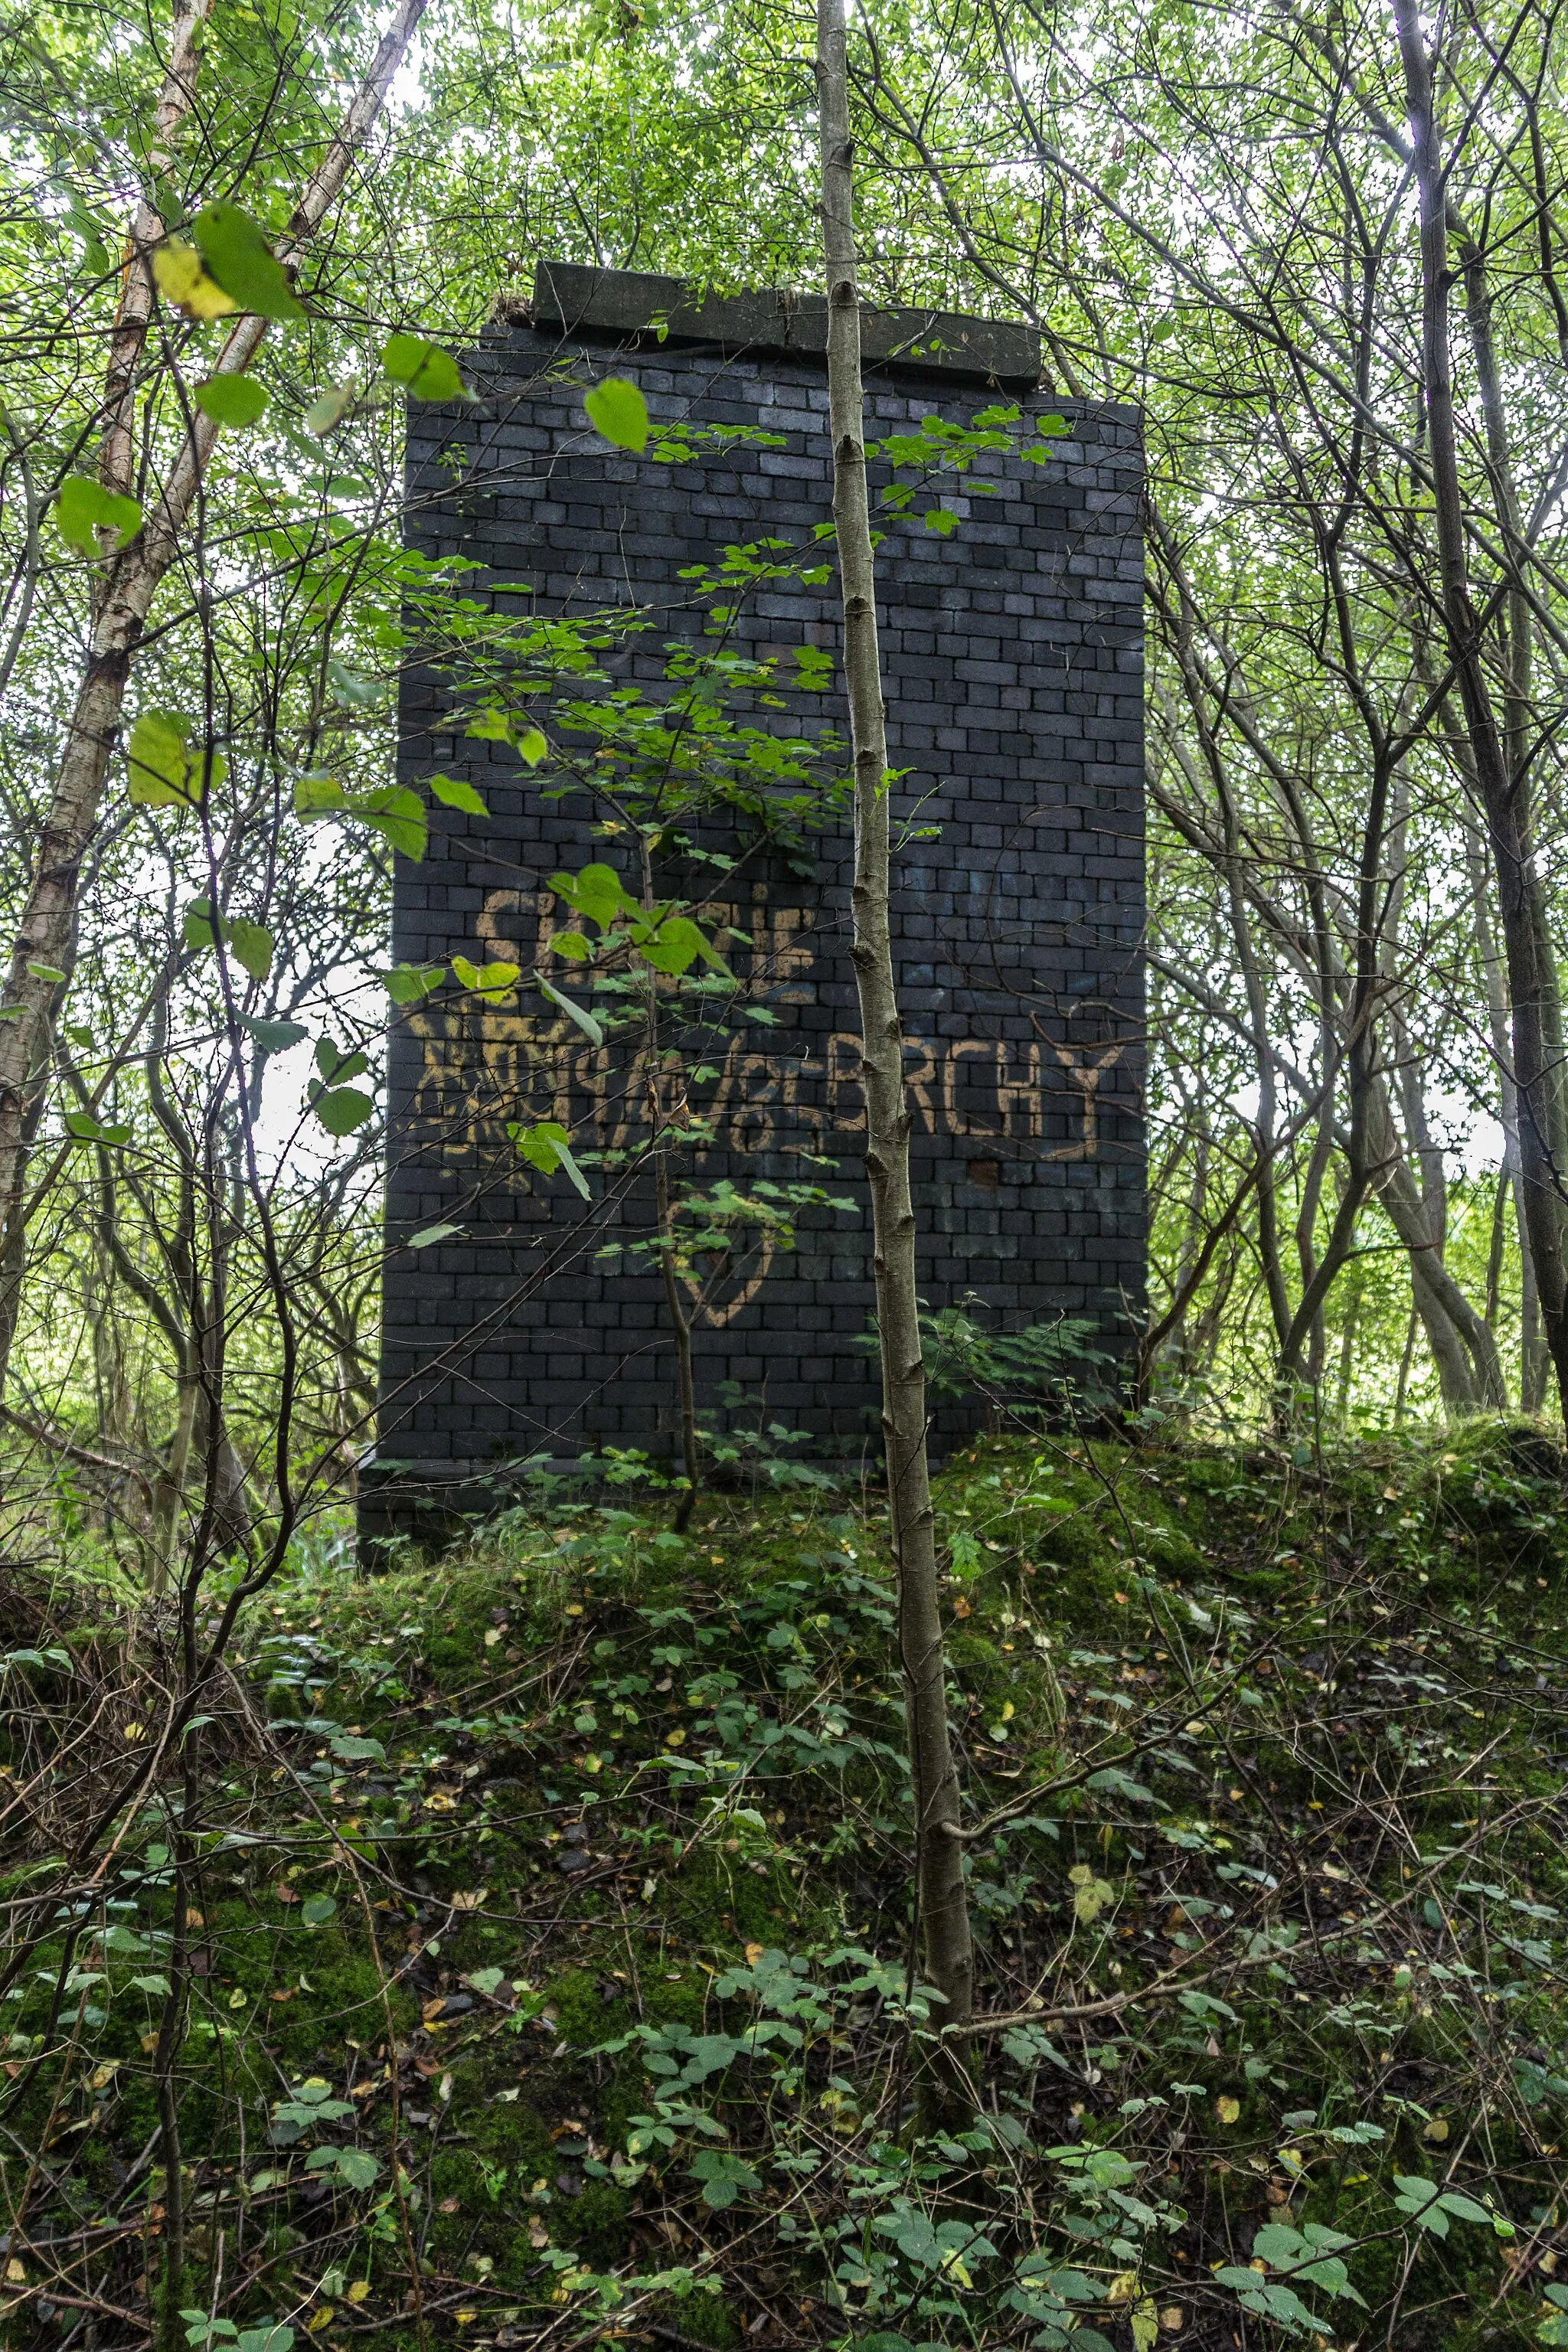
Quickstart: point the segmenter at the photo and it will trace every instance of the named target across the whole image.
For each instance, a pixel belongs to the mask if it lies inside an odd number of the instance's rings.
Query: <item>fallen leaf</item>
[[[1215,2098],[1215,2109],[1219,2121],[1226,2126],[1234,2125],[1239,2118],[1241,2111],[1240,2103],[1236,2097],[1226,2095],[1222,2095]]]

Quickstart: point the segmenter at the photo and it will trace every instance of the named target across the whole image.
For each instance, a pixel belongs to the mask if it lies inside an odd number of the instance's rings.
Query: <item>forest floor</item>
[[[0,2055],[0,2342],[26,2347],[469,2347],[959,2346],[1475,2347],[1568,2343],[1568,1541],[1563,1458],[1538,1429],[1492,1423],[1318,1453],[1124,1446],[1047,1436],[979,1443],[940,1479],[953,1711],[964,1773],[981,2011],[973,2127],[921,2138],[911,2126],[922,2055],[942,2021],[912,1971],[901,1708],[882,1521],[858,1496],[804,1489],[705,1497],[683,1538],[660,1504],[550,1501],[363,1579],[319,1544],[267,1598],[162,1791],[63,1888],[10,1995]],[[0,1887],[18,1919],[167,1703],[175,1628],[97,1575],[29,1569],[8,1579],[0,1605],[12,1815]],[[172,1879],[174,1856],[190,1858],[183,1944]]]

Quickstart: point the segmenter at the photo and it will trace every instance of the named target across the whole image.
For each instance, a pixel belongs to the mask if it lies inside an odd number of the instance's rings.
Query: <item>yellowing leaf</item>
[[[154,279],[162,295],[187,319],[207,320],[236,312],[239,305],[205,270],[197,249],[177,237],[168,237],[155,248],[152,258]]]
[[[332,2305],[327,2305],[319,2308],[312,2315],[308,2325],[308,2332],[314,2334],[321,2333],[332,2323],[335,2314]]]
[[[1429,2143],[1441,2144],[1448,2139],[1450,2127],[1447,2120],[1440,2117],[1432,2117],[1426,2123],[1423,2132],[1423,2138]]]
[[[1221,2095],[1215,2098],[1215,2111],[1219,2121],[1227,2126],[1234,2125],[1239,2118],[1241,2111],[1240,2103],[1236,2097],[1228,2095]]]
[[[677,1748],[685,1744],[687,1735],[684,1729],[678,1727],[667,1734],[664,1744],[668,1748]]]
[[[1074,1888],[1073,1907],[1075,1919],[1085,1925],[1090,1924],[1114,1899],[1114,1889],[1109,1883],[1096,1876],[1089,1865],[1077,1864],[1068,1872],[1068,1884]]]
[[[1152,2299],[1145,2298],[1135,2305],[1130,2315],[1130,2324],[1135,2352],[1148,2352],[1157,2340],[1160,2324],[1156,2307]]]
[[[363,2304],[370,2293],[370,2281],[366,2279],[359,2279],[351,2283],[346,2291],[346,2300],[352,2305]]]

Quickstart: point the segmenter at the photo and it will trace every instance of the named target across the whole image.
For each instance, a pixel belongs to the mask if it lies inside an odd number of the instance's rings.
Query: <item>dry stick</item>
[[[844,663],[854,763],[855,852],[852,953],[858,993],[867,1123],[866,1163],[873,1213],[876,1299],[882,1368],[883,1423],[915,1823],[916,1898],[927,1980],[942,1996],[950,2033],[921,2096],[960,2116],[973,2102],[962,2057],[962,2033],[973,2011],[973,1959],[960,1843],[948,1832],[960,1822],[959,1787],[949,1738],[933,1509],[931,1496],[910,1165],[910,1128],[890,929],[889,772],[868,494],[843,0],[818,0],[816,63],[828,321],[827,361],[836,531],[844,617]]]
[[[5,1243],[19,1210],[26,1160],[26,1116],[47,1025],[54,984],[46,974],[64,962],[77,925],[79,865],[98,823],[102,791],[118,733],[132,661],[154,597],[174,559],[220,428],[204,411],[192,423],[168,482],[135,542],[113,562],[94,616],[89,656],[69,720],[52,800],[42,827],[33,877],[15,940],[3,1003],[18,1013],[0,1023],[0,1210],[6,1221],[0,1241],[0,1265],[6,1265]],[[363,80],[301,197],[278,250],[280,260],[292,270],[344,183],[353,154],[379,111],[427,0],[401,0]],[[231,331],[215,372],[237,374],[248,367],[266,334],[267,320],[247,315]],[[0,1392],[3,1389],[16,1294],[8,1287],[0,1299]]]

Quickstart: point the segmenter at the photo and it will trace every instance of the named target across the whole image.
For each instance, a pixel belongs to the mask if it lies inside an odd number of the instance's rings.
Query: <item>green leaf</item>
[[[197,407],[216,424],[240,430],[256,423],[267,407],[269,395],[264,387],[246,374],[224,373],[209,378],[195,388],[195,398]]]
[[[332,431],[354,399],[359,388],[357,377],[350,376],[343,383],[323,389],[304,412],[303,422],[306,428],[315,437],[323,438]]]
[[[506,1131],[521,1156],[546,1175],[563,1168],[584,1201],[591,1197],[589,1188],[571,1152],[566,1129],[557,1122],[548,1121],[531,1125],[521,1122],[509,1122]]]
[[[961,519],[954,511],[938,508],[927,511],[924,517],[925,527],[930,531],[944,538],[949,537],[957,527]]]
[[[292,1022],[257,1018],[241,1015],[241,1025],[265,1053],[275,1053],[288,1050],[306,1038],[309,1031],[302,1025]]]
[[[361,1075],[369,1067],[367,1055],[357,1049],[341,1049],[331,1040],[323,1039],[318,1043],[313,1058],[317,1071],[327,1085],[338,1085]]]
[[[186,946],[198,952],[215,948],[219,940],[226,937],[226,927],[220,916],[215,919],[209,899],[203,898],[192,902],[183,918],[183,932]]]
[[[265,979],[270,968],[275,950],[274,937],[267,928],[242,919],[237,919],[230,924],[229,945],[236,959],[251,978],[259,982]]]
[[[347,2186],[353,2189],[364,2189],[373,2185],[382,2170],[378,2160],[367,2151],[355,2148],[343,2148],[338,2152],[337,2169]]]
[[[633,937],[639,954],[656,970],[672,976],[685,972],[698,958],[725,972],[727,969],[697,924],[685,917],[669,917],[654,929],[641,935],[634,930]]]
[[[313,1927],[325,1924],[336,1916],[337,1906],[335,1899],[328,1895],[321,1895],[308,1898],[301,1907],[300,1917],[303,1926]]]
[[[169,1979],[166,1975],[155,1972],[133,1976],[129,1981],[132,1987],[152,1997],[167,1998],[171,1989]]]
[[[416,862],[424,856],[427,842],[427,814],[419,795],[405,786],[388,785],[350,796],[334,778],[323,773],[314,773],[297,779],[294,796],[295,812],[306,820],[331,814],[357,819],[384,835],[396,849]]]
[[[383,349],[381,364],[385,373],[404,387],[411,398],[432,401],[456,401],[468,397],[457,362],[440,345],[408,332],[392,335]]]
[[[547,738],[540,729],[531,726],[524,730],[515,740],[514,747],[519,756],[531,767],[537,767],[549,750]]]
[[[244,311],[275,320],[301,320],[307,315],[293,292],[287,273],[271,250],[258,225],[238,206],[219,200],[204,207],[192,225],[193,234],[207,272]]]
[[[315,1098],[312,1108],[329,1134],[340,1138],[350,1134],[370,1118],[375,1107],[371,1097],[351,1087],[323,1092]]]
[[[56,521],[63,540],[89,561],[97,557],[96,533],[100,529],[118,531],[117,553],[142,528],[143,508],[135,498],[110,493],[87,476],[71,475],[62,485],[56,502]]]
[[[355,796],[344,812],[363,821],[384,836],[395,850],[416,863],[423,859],[427,845],[428,827],[426,812],[417,794],[406,787],[391,785]]]
[[[646,448],[650,425],[645,398],[637,385],[623,378],[607,377],[585,394],[584,405],[590,422],[602,437],[617,446],[639,454]]]
[[[521,974],[521,968],[513,963],[502,961],[490,961],[482,967],[476,966],[465,957],[455,955],[452,960],[452,971],[463,988],[496,1002],[510,997]]]
[[[614,868],[604,863],[590,863],[575,877],[562,872],[551,875],[550,888],[605,929],[622,915],[640,920],[644,911],[627,893]]]
[[[55,985],[64,984],[68,975],[62,968],[30,959],[26,964],[26,971],[32,976]],[[88,1042],[91,1042],[89,1033]]]
[[[419,1003],[440,985],[446,971],[445,965],[400,965],[380,975],[393,1002],[400,1006]]]
[[[331,1752],[337,1760],[354,1762],[385,1761],[385,1750],[382,1742],[374,1738],[357,1735],[335,1734],[330,1741]]]
[[[349,669],[336,656],[329,657],[327,665],[327,680],[334,698],[342,707],[368,709],[378,706],[384,699],[384,688],[382,681],[364,678]]]
[[[317,772],[300,777],[296,782],[294,793],[295,814],[307,818],[342,812],[350,805],[347,794],[337,780],[323,772]]]
[[[463,1232],[462,1226],[452,1223],[438,1223],[416,1232],[410,1235],[407,1245],[411,1249],[421,1249],[437,1244]]]
[[[537,971],[534,976],[543,996],[569,1017],[596,1047],[604,1044],[604,1029],[595,1017],[574,1000],[557,990]]]
[[[507,1972],[500,1967],[488,1967],[468,1972],[466,1981],[473,1990],[487,1997],[494,1995],[499,1990]]]
[[[511,715],[504,709],[490,708],[473,715],[465,730],[466,739],[485,741],[507,741],[510,740]]]
[[[209,783],[220,785],[228,767],[226,760],[216,754],[206,761],[190,750],[188,724],[176,713],[154,709],[142,712],[132,725],[128,747],[130,799],[137,805],[191,807],[201,805]]]
[[[485,803],[472,785],[466,782],[437,773],[427,780],[430,792],[437,802],[447,807],[481,817],[488,817],[489,812]]]
[[[75,1140],[121,1147],[130,1140],[132,1129],[130,1125],[104,1125],[89,1113],[79,1110],[64,1113],[64,1122],[68,1134]]]

